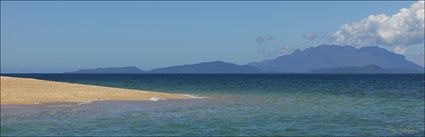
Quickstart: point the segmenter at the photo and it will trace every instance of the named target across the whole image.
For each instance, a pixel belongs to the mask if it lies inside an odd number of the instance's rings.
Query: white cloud
[[[267,35],[263,36],[259,36],[256,38],[256,42],[259,44],[262,44],[270,40],[274,40],[276,38],[272,35]]]
[[[315,40],[318,36],[318,34],[314,32],[306,32],[308,33],[304,33],[302,36],[303,38],[311,41]]]
[[[291,47],[285,45],[281,45],[279,48],[279,49],[276,50],[273,56],[276,57],[277,57],[290,54],[291,52],[292,54],[292,48],[289,48]]]
[[[384,14],[372,15],[357,22],[348,23],[341,26],[339,30],[333,34],[334,42],[338,44],[350,45],[357,46],[377,46],[381,45],[390,46],[407,46],[417,44],[424,44],[424,1],[418,1],[413,4],[408,8],[404,8],[394,15],[388,16]]]
[[[406,53],[407,49],[405,48],[401,48],[403,47],[396,46],[393,50],[394,53],[401,54],[402,55]]]

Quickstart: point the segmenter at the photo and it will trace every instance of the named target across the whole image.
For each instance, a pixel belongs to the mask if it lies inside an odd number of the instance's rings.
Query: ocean
[[[128,74],[1,74],[7,76],[24,77],[55,81],[95,85],[162,92],[188,94],[199,97],[206,97],[184,100],[134,101],[102,101],[84,104],[49,106],[25,105],[1,105],[1,136],[16,135],[20,136],[31,135],[58,135],[62,136],[109,135],[115,135],[130,136],[134,135],[157,136],[184,136],[193,135],[212,136],[216,135],[231,136],[274,136],[278,135],[289,136],[369,136],[373,135],[386,136],[424,136],[424,99],[425,85],[424,74],[142,74],[138,75]]]

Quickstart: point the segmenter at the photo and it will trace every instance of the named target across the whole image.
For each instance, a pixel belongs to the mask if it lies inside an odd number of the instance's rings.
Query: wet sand
[[[155,101],[163,99],[187,99],[192,98],[188,95],[180,94],[174,94],[154,92],[147,91],[126,89],[107,87],[87,85],[67,83],[33,79],[29,78],[23,78],[9,77],[1,76],[1,105],[18,105],[41,104],[55,104],[78,103],[88,103],[92,101],[107,100],[150,100]]]

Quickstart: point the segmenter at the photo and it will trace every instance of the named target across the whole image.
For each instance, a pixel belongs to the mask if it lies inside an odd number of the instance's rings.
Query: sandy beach
[[[10,104],[8,105],[43,104],[66,103],[88,103],[92,101],[107,100],[152,100],[154,101],[164,99],[186,99],[191,98],[190,96],[181,94],[173,94],[153,92],[116,88],[97,86],[77,84],[58,82],[49,81],[33,79],[29,78],[23,78],[9,77],[1,76],[1,104],[3,105]]]

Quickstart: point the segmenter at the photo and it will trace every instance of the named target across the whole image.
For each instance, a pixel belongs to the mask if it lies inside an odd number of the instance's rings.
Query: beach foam
[[[163,100],[163,99],[155,97],[151,98],[148,100],[155,101]]]
[[[207,97],[202,97],[188,94],[181,94],[187,96],[194,99],[200,99],[209,98]]]

